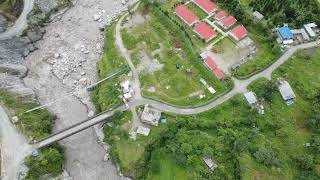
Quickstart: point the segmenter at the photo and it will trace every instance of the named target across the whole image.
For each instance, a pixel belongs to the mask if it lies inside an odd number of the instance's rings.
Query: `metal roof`
[[[293,99],[296,97],[290,85],[287,81],[282,80],[279,82],[279,86],[278,88],[282,97],[285,101]]]
[[[293,34],[288,26],[284,26],[280,28],[279,27],[278,31],[282,39],[285,40],[293,39],[294,35],[293,37]]]
[[[255,104],[257,101],[256,95],[251,91],[244,94],[244,95],[246,99],[250,105]]]

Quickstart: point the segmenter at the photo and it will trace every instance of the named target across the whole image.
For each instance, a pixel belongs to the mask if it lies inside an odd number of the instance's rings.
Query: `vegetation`
[[[250,0],[249,3],[250,7],[264,14],[268,21],[271,26],[279,26],[284,23],[288,23],[292,26],[297,28],[301,28],[303,24],[314,22],[317,24],[320,24],[320,20],[319,16],[320,12],[320,3],[315,0]]]
[[[149,14],[145,15],[144,22],[132,28],[122,28],[121,33],[125,45],[130,51],[133,62],[138,68],[144,64],[147,58],[151,61],[155,59],[164,66],[152,72],[145,70],[141,70],[139,77],[141,82],[143,95],[155,99],[179,106],[197,106],[204,104],[223,93],[232,86],[228,80],[224,84],[219,81],[212,72],[203,65],[200,60],[194,46],[186,34],[182,32],[180,27],[177,25],[163,12],[159,8],[142,3],[140,8],[142,15],[147,7]],[[200,78],[204,79],[218,92],[213,95],[199,82]],[[199,99],[200,94],[206,95],[206,99]],[[176,49],[177,45],[181,50]],[[140,15],[139,11],[136,15]],[[177,65],[180,67],[178,70]]]
[[[17,116],[19,120],[16,124],[19,128],[24,134],[32,139],[37,140],[41,139],[49,135],[51,131],[54,119],[53,115],[49,111],[45,109],[40,109],[35,111],[31,113],[25,113],[26,111],[35,107],[39,106],[39,104],[34,102],[29,99],[31,98],[25,98],[9,92],[0,88],[0,102],[4,104],[9,109],[13,110],[15,116]]]
[[[34,157],[30,156],[26,158],[25,163],[29,170],[25,179],[28,180],[35,180],[43,178],[44,174],[48,179],[48,175],[50,177],[55,177],[59,176],[62,172],[64,161],[64,157],[63,155],[64,151],[62,147],[56,144],[41,150],[40,154],[38,157]]]
[[[265,108],[265,115],[259,115],[256,108],[251,108],[247,103],[242,95],[237,95],[225,103],[211,110],[200,114],[189,116],[181,116],[170,114],[164,114],[168,121],[168,125],[162,125],[151,130],[159,132],[141,141],[125,143],[127,148],[130,143],[130,150],[118,149],[114,152],[133,151],[132,147],[141,148],[138,152],[133,163],[134,170],[133,176],[137,179],[169,179],[173,177],[177,179],[253,179],[257,178],[262,179],[320,179],[319,167],[320,163],[320,133],[319,129],[320,121],[320,94],[319,90],[320,80],[315,74],[320,71],[319,58],[320,49],[311,49],[296,53],[290,60],[274,72],[272,81],[265,79],[260,79],[252,83],[248,88],[257,94],[259,101],[263,103]],[[281,77],[289,81],[297,97],[294,105],[287,106],[282,99],[276,87],[276,80]],[[219,166],[214,172],[210,171],[203,161],[203,157],[211,158]],[[116,153],[119,159],[132,157],[125,153]],[[125,139],[118,134],[116,144]]]
[[[20,14],[22,10],[23,6],[23,1],[21,0],[0,0],[0,13],[11,20],[12,20],[18,17]]]
[[[15,123],[22,132],[32,140],[39,140],[46,137],[51,134],[52,127],[54,119],[53,115],[49,111],[45,109],[41,109],[28,113],[26,111],[35,107],[39,106],[39,104],[32,101],[31,98],[26,97],[22,97],[2,89],[0,89],[0,103],[7,107],[12,114],[11,115],[17,116],[19,120],[17,123]],[[56,145],[52,145],[52,146],[41,149],[41,154],[37,157],[32,157],[30,156],[26,158],[25,163],[29,170],[26,179],[31,180],[35,180],[41,177],[46,176],[55,177],[62,173],[62,167],[64,163],[64,152],[61,146]]]
[[[107,28],[105,36],[105,41],[104,54],[102,59],[97,65],[99,76],[102,79],[109,75],[117,72],[126,73],[128,72],[128,68],[123,57],[120,54],[115,44],[115,23],[111,27]],[[121,94],[119,90],[120,88],[118,83],[121,77],[122,76],[117,76],[112,78],[105,81],[96,87],[92,94],[92,99],[95,105],[97,112],[100,112],[111,109],[120,105],[123,101],[119,97]]]

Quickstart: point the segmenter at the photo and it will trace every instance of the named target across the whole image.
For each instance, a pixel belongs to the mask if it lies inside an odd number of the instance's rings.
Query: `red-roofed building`
[[[204,60],[204,63],[212,70],[219,79],[221,79],[225,77],[224,73],[219,69],[214,61],[211,57],[207,56],[206,57]]]
[[[228,13],[226,11],[222,10],[223,11],[219,11],[215,16],[215,19],[220,21],[221,20],[228,16]]]
[[[211,40],[217,36],[218,35],[216,31],[209,25],[206,23],[202,21],[203,22],[201,22],[194,27],[193,31],[196,33],[203,39],[207,42]]]
[[[204,11],[208,14],[209,14],[215,11],[216,9],[217,11],[218,5],[213,2],[210,0],[193,0],[193,2],[197,5]]]
[[[230,33],[231,37],[232,37],[236,40],[238,41],[242,39],[248,35],[248,32],[246,28],[243,25],[239,25],[237,26],[231,30],[230,29]]]
[[[218,68],[216,64],[212,58],[208,56],[204,59],[205,64],[213,71]]]
[[[233,16],[229,16],[225,18],[224,18],[218,22],[220,26],[221,25],[223,28],[227,29],[229,28],[237,22],[237,21]]]
[[[175,14],[178,16],[186,23],[190,26],[194,25],[199,19],[196,15],[192,12],[184,5],[179,5],[175,10]]]
[[[221,70],[217,68],[217,69],[214,70],[215,75],[220,79],[224,78],[225,76],[225,75]]]

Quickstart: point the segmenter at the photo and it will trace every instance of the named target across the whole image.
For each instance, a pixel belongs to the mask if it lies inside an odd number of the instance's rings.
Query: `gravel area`
[[[54,128],[55,132],[86,119],[93,114],[94,108],[90,100],[89,94],[85,91],[80,91],[85,87],[97,81],[97,75],[96,64],[101,58],[103,49],[104,33],[100,30],[106,25],[122,11],[126,9],[127,5],[134,2],[131,0],[129,2],[117,0],[79,0],[73,2],[73,7],[58,18],[58,21],[51,22],[45,29],[46,32],[42,40],[38,41],[36,44],[39,49],[29,55],[26,59],[26,64],[29,70],[28,76],[24,80],[25,84],[36,92],[38,98],[42,105],[61,99],[47,108],[55,114],[58,118],[55,123]],[[105,162],[104,159],[106,146],[98,143],[98,138],[93,128],[91,128],[60,142],[66,147],[66,160],[65,165],[66,173],[64,173],[63,179],[87,180],[88,179],[122,179],[118,175],[115,165],[109,161]]]

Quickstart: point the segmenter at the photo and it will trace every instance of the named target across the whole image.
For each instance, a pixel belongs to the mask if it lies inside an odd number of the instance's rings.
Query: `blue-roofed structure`
[[[284,40],[289,40],[294,38],[293,34],[288,26],[286,26],[286,25],[278,29],[278,31],[283,41]]]

